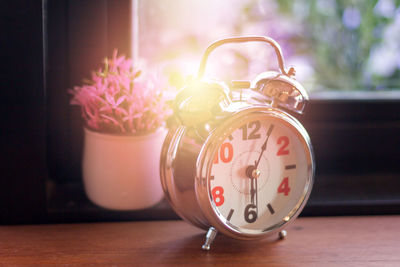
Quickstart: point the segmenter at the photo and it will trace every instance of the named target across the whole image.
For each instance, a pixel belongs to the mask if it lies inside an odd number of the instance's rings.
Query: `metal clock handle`
[[[277,56],[279,66],[281,73],[287,76],[291,76],[294,75],[294,69],[291,67],[287,73],[285,69],[284,61],[281,49],[279,45],[276,41],[271,38],[263,36],[243,36],[239,37],[234,37],[222,39],[215,42],[208,46],[203,56],[199,69],[198,74],[198,78],[200,79],[203,77],[208,58],[211,52],[216,48],[224,44],[231,43],[257,42],[265,42],[271,45],[274,49]]]

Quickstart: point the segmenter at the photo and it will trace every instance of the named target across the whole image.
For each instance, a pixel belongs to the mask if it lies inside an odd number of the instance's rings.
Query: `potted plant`
[[[123,210],[148,208],[161,200],[163,195],[159,177],[159,160],[162,143],[166,134],[164,123],[169,111],[160,81],[153,76],[144,74],[134,68],[130,59],[117,55],[117,51],[114,51],[112,58],[104,60],[104,66],[93,73],[90,80],[86,80],[84,85],[75,87],[69,91],[73,97],[70,104],[80,106],[85,123],[84,132],[83,171],[83,178],[86,192],[90,200],[98,205],[106,208]]]

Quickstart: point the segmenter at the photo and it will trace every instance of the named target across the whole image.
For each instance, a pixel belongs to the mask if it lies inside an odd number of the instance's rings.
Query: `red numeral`
[[[223,197],[224,190],[221,186],[217,186],[212,189],[212,196],[214,201],[217,207],[223,205],[224,201],[224,195]]]
[[[224,143],[221,145],[220,152],[220,157],[222,162],[227,163],[231,161],[233,157],[233,147],[231,143]]]
[[[290,190],[289,183],[289,178],[287,177],[285,177],[281,183],[278,188],[278,193],[284,193],[284,194],[286,197],[289,193],[291,189]]]
[[[278,138],[277,143],[279,146],[282,142],[283,143],[280,149],[278,150],[277,155],[279,156],[283,155],[287,155],[289,154],[289,150],[287,148],[289,144],[289,138],[286,136],[282,136]]]
[[[213,163],[215,164],[219,163],[219,157],[223,163],[229,163],[233,158],[233,147],[231,143],[227,142],[222,144],[219,150],[219,156],[218,158],[218,153],[215,155]]]

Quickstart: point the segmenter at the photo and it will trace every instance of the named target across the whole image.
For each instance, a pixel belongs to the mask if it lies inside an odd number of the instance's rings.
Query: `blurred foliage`
[[[184,82],[187,76],[195,73],[200,59],[205,47],[215,40],[234,35],[263,35],[272,37],[281,45],[287,65],[293,64],[297,71],[296,78],[310,90],[361,90],[400,89],[400,0],[223,0],[205,0],[199,1],[177,0],[172,1],[142,0],[140,8],[140,53],[149,62],[163,66],[163,72],[169,77],[170,83],[179,88]],[[214,65],[207,68],[211,74],[224,79],[251,79],[254,74],[272,68],[276,62],[275,56],[262,48],[235,46],[235,50],[225,47],[220,54],[213,53]]]
[[[296,53],[304,53],[310,58],[314,68],[317,89],[353,90],[360,89],[368,90],[383,89],[400,89],[400,55],[399,51],[400,45],[400,36],[399,32],[400,22],[400,0],[394,1],[379,1],[375,0],[361,1],[329,0],[296,1],[284,0],[278,0],[280,13],[289,16],[294,22],[302,25],[301,36],[295,35],[290,38],[293,43],[302,43],[294,46],[298,48]],[[376,62],[375,58],[392,57],[387,60],[398,64],[388,66],[384,59]],[[393,43],[398,45],[386,45],[386,43]],[[392,32],[397,29],[397,35]],[[295,14],[300,11],[303,14]],[[301,11],[298,6],[302,6]],[[379,53],[374,56],[374,52]]]

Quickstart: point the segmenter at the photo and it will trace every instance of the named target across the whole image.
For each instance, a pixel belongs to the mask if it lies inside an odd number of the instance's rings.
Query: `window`
[[[224,37],[236,35],[264,35],[272,37],[280,43],[288,65],[294,65],[297,70],[297,79],[311,92],[318,92],[330,90],[349,91],[359,90],[368,91],[399,90],[400,77],[400,3],[394,0],[364,1],[348,1],[326,0],[316,1],[256,0],[188,1],[180,0],[171,2],[154,0],[146,1],[136,0],[138,20],[138,41],[133,45],[138,46],[139,56],[149,64],[155,65],[175,81],[196,73],[199,57],[210,42]],[[209,73],[228,79],[234,77],[251,79],[254,75],[274,67],[276,61],[271,50],[261,44],[230,47],[217,52],[213,57],[214,68]],[[230,71],[218,73],[221,69]]]
[[[203,51],[213,40],[234,35],[267,35],[278,41],[282,47],[287,65],[294,65],[297,70],[296,77],[310,93],[311,101],[305,116],[299,118],[305,125],[310,134],[315,149],[317,168],[315,187],[305,214],[362,214],[399,212],[400,203],[399,184],[400,130],[400,2],[390,0],[368,1],[338,1],[334,0],[308,1],[263,0],[189,1],[182,0],[173,2],[152,0],[143,1],[137,0],[139,20],[138,55],[148,64],[156,67],[168,77],[172,84],[179,87],[188,75],[195,75]],[[225,80],[238,79],[251,79],[260,72],[276,68],[276,60],[271,49],[264,45],[246,44],[221,48],[211,55],[211,65],[207,73],[212,77]]]
[[[116,212],[100,209],[89,202],[84,193],[81,176],[82,123],[79,111],[70,108],[67,89],[77,84],[99,64],[99,59],[111,54],[114,48],[130,56],[138,48],[136,59],[146,59],[147,66],[156,68],[178,88],[188,75],[196,73],[201,54],[210,42],[229,35],[258,34],[271,36],[281,44],[288,65],[297,65],[297,77],[311,93],[311,101],[305,116],[299,117],[310,134],[316,155],[316,180],[310,200],[303,215],[380,214],[400,212],[400,108],[399,87],[400,2],[396,0],[361,1],[314,0],[310,1],[234,0],[206,1],[123,0],[119,1],[103,0],[84,1],[72,0],[46,1],[6,1],[0,10],[4,12],[6,56],[2,76],[5,90],[6,132],[4,137],[0,197],[0,223],[55,222],[178,218],[165,202],[151,209],[137,212]],[[207,74],[222,79],[240,78],[249,79],[266,68],[274,68],[275,61],[269,48],[258,44],[217,50],[212,56]],[[218,73],[219,64],[233,64],[238,67],[228,73]],[[134,20],[139,22],[137,32],[132,25]]]

